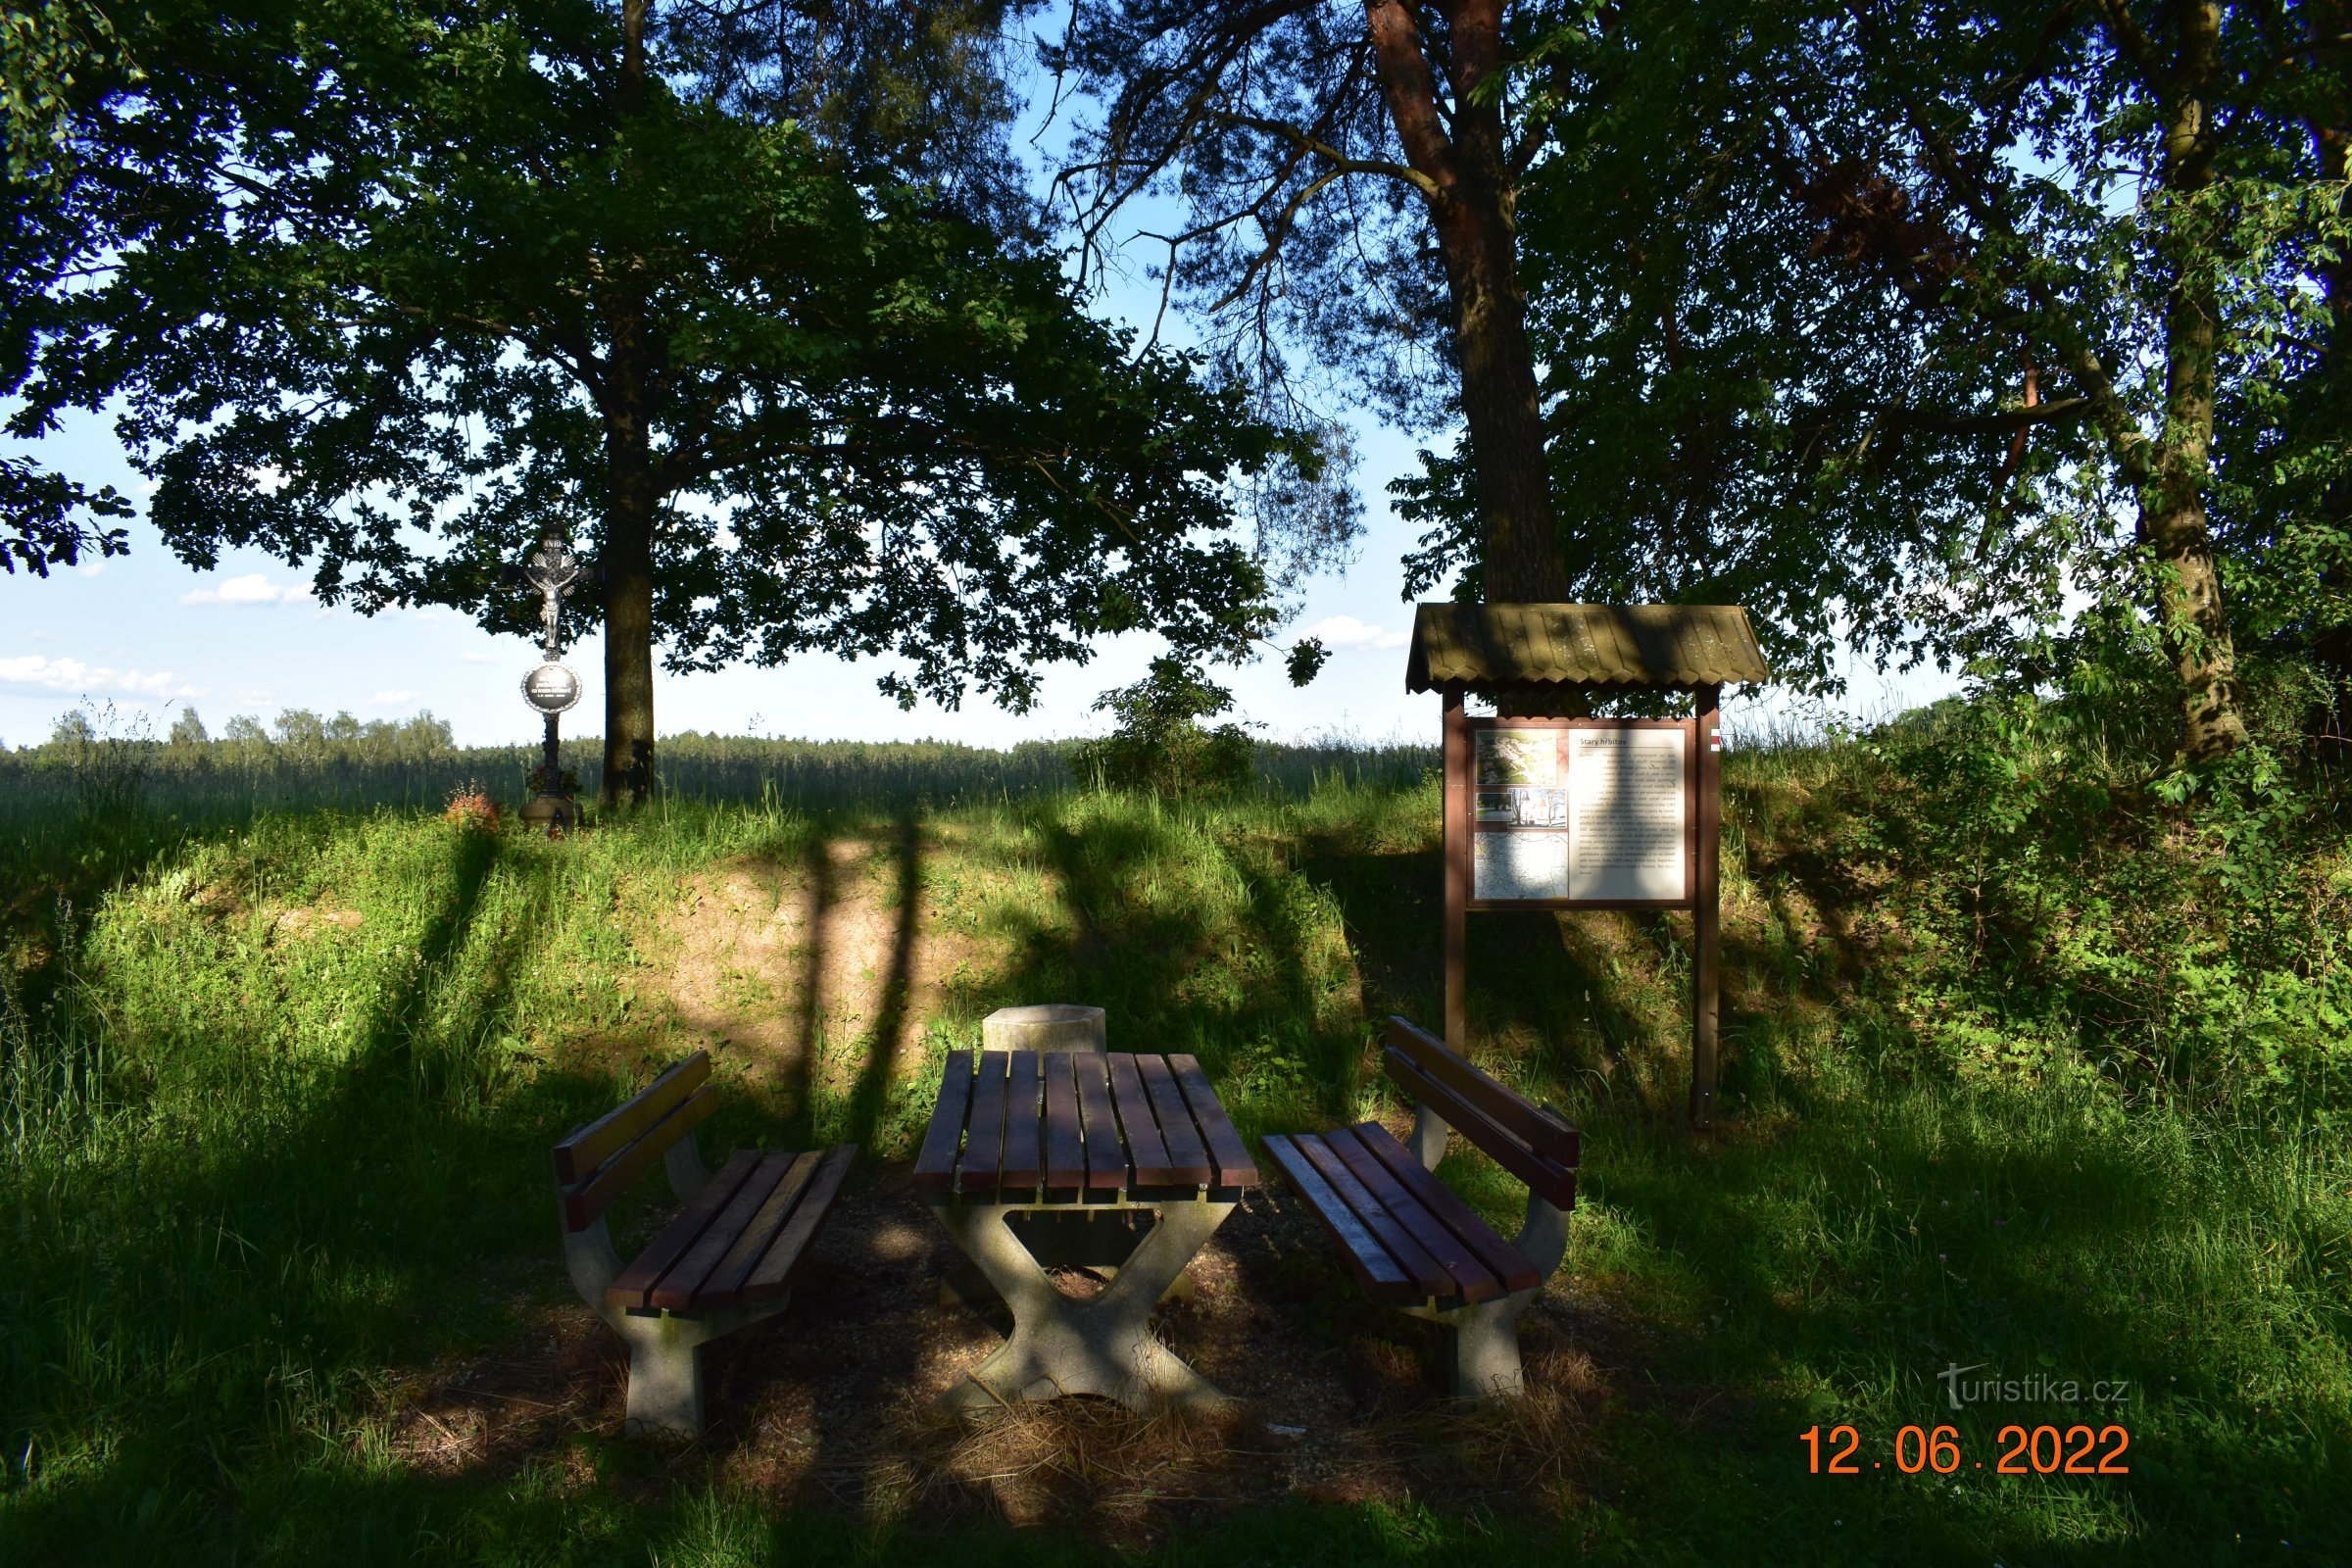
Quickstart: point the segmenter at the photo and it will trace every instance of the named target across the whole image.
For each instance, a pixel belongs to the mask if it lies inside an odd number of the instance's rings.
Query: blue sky
[[[59,570],[47,579],[0,575],[0,744],[34,744],[82,697],[152,714],[160,731],[183,705],[196,709],[215,735],[233,713],[268,719],[291,707],[393,719],[427,710],[449,721],[465,745],[535,740],[540,726],[517,690],[537,652],[522,636],[492,637],[449,610],[389,611],[368,618],[311,599],[307,573],[253,551],[225,553],[218,569],[201,573],[180,565],[142,519],[130,525],[131,555]],[[1356,428],[1366,529],[1353,564],[1305,583],[1298,615],[1282,639],[1314,632],[1333,649],[1330,663],[1309,688],[1291,688],[1277,659],[1265,658],[1229,673],[1239,714],[1277,739],[1435,740],[1438,701],[1403,691],[1404,641],[1413,612],[1402,596],[1401,559],[1415,535],[1389,511],[1387,483],[1412,468],[1415,443],[1364,420]],[[953,712],[928,704],[906,713],[874,689],[887,664],[804,657],[782,666],[658,677],[658,728],[872,740],[933,738],[992,746],[1101,731],[1095,698],[1139,676],[1159,644],[1146,635],[1103,639],[1092,663],[1052,668],[1036,709],[1013,716],[979,699]],[[110,481],[141,503],[145,493],[103,418],[80,417],[35,448],[50,465],[85,481]],[[1891,680],[1855,670],[1842,711],[1875,717],[1940,695],[1955,683],[1931,671]],[[593,636],[566,657],[588,688],[566,730],[601,729],[601,648]],[[1137,276],[1111,291],[1102,307],[1131,323],[1148,323],[1157,296]],[[1770,692],[1735,695],[1726,716],[1735,733],[1788,708]]]

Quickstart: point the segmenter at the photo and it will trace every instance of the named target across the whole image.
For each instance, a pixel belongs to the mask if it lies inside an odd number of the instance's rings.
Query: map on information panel
[[[1471,897],[1481,901],[1673,902],[1687,897],[1687,733],[1681,726],[1475,730],[1475,785]]]

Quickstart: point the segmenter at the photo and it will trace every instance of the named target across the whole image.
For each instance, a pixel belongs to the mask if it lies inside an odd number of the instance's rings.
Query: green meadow
[[[1727,758],[1724,1116],[1703,1136],[1684,1120],[1689,923],[1676,915],[1477,916],[1472,927],[1472,1054],[1581,1124],[1585,1156],[1571,1249],[1553,1296],[1591,1373],[1540,1433],[1498,1450],[1513,1488],[1464,1504],[1440,1486],[1168,1511],[1138,1535],[1072,1508],[1025,1521],[886,1498],[775,1497],[747,1481],[742,1430],[681,1452],[589,1425],[476,1466],[423,1468],[394,1435],[421,1371],[492,1350],[566,1300],[546,1176],[549,1144],[691,1049],[711,1049],[728,1101],[706,1145],[857,1140],[867,1185],[907,1161],[942,1062],[998,1004],[1078,999],[1107,1007],[1114,1046],[1198,1053],[1248,1135],[1398,1110],[1374,1067],[1381,1019],[1438,1019],[1438,795],[1427,754],[1265,750],[1256,787],[1216,801],[1169,802],[1074,780],[1052,747],[1012,754],[688,739],[658,805],[562,843],[452,825],[440,804],[470,773],[511,798],[518,754],[310,761],[154,755],[0,760],[0,1546],[9,1561],[600,1563],[1002,1562],[2321,1562],[2352,1559],[2352,810],[2328,775],[2230,777],[2176,800],[2131,786],[2106,734],[2061,706],[1984,703]],[[2128,1475],[1998,1474],[2010,1423],[2126,1429]],[[2084,1389],[2070,1402],[1946,1396],[1950,1369]],[[1903,1473],[1900,1429],[1951,1425],[1960,1467]],[[1458,1152],[1445,1173],[1508,1226],[1515,1187]],[[1854,1428],[1858,1475],[1811,1475],[1804,1432]],[[1335,1358],[1363,1317],[1331,1312]]]

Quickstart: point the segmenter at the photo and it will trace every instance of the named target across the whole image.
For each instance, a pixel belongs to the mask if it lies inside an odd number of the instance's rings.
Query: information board
[[[1474,719],[1469,896],[1477,904],[1673,906],[1690,903],[1696,760],[1690,725],[1673,720],[1558,720],[1541,723]]]

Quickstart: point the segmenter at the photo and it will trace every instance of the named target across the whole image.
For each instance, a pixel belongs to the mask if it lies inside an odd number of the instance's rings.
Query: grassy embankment
[[[857,1138],[883,1160],[906,1157],[942,1053],[1004,1002],[1081,997],[1109,1006],[1116,1043],[1198,1052],[1246,1131],[1318,1124],[1378,1106],[1368,1045],[1384,1013],[1436,1017],[1436,793],[1409,768],[1192,808],[904,767],[893,785],[770,791],[757,806],[679,802],[564,845],[458,832],[417,809],[182,813],[159,786],[136,815],[80,822],[27,786],[7,810],[0,1150],[0,1537],[16,1559],[485,1561],[1083,1560],[1098,1550],[1086,1517],[1024,1533],[885,1509],[777,1508],[686,1458],[646,1480],[642,1450],[601,1433],[452,1478],[419,1475],[388,1440],[395,1390],[416,1368],[506,1342],[529,1304],[563,1298],[544,1189],[546,1145],[662,1058],[712,1044],[731,1097],[712,1143]],[[1711,1139],[1680,1127],[1684,926],[1651,917],[1482,917],[1472,938],[1476,1051],[1584,1125],[1586,1170],[1567,1273],[1618,1385],[1518,1506],[1462,1510],[1432,1494],[1216,1513],[1173,1527],[1155,1560],[1751,1561],[2245,1561],[2352,1555],[2352,1174],[2343,1117],[2351,861],[2338,816],[2277,808],[2269,825],[2109,799],[2081,748],[2024,731],[1906,732],[1730,759],[1726,1120]],[[2127,1426],[2130,1477],[1995,1476],[1996,1429],[2012,1421]],[[2129,1380],[2120,1403],[1946,1407],[1936,1372],[1972,1362],[2010,1378]],[[1967,1463],[1951,1478],[1894,1472],[1898,1427],[1954,1424]],[[1808,1477],[1800,1432],[1846,1422],[1862,1437],[1860,1477]],[[1452,1175],[1504,1214],[1510,1185],[1458,1156]],[[1381,1319],[1333,1318],[1342,1362]]]

